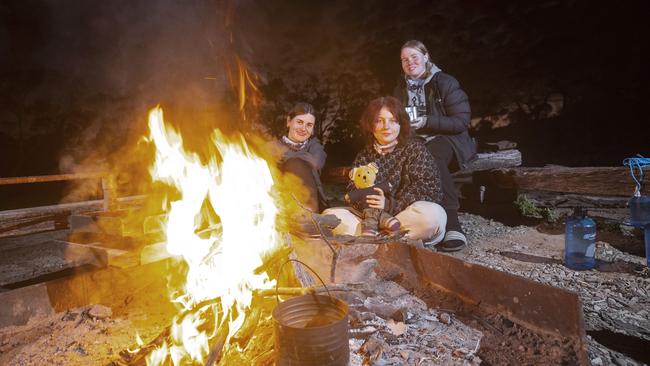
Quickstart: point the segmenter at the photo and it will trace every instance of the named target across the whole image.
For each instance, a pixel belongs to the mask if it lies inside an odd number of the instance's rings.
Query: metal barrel
[[[278,305],[273,311],[276,366],[341,366],[348,365],[349,359],[349,346],[348,305],[342,300],[324,295],[308,294],[286,300]]]

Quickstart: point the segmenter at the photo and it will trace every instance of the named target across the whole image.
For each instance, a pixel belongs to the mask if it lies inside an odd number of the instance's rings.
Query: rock
[[[89,315],[94,318],[99,319],[103,319],[108,318],[112,316],[112,309],[103,305],[99,304],[94,304],[88,311],[88,315]]]
[[[374,313],[378,316],[386,320],[390,319],[401,320],[403,321],[405,318],[405,309],[399,307],[392,304],[388,304],[376,298],[370,297],[364,301],[364,307],[369,311]],[[395,319],[394,317],[402,318],[400,319]]]
[[[444,324],[448,326],[451,322],[451,318],[449,314],[445,313],[441,313],[438,317],[439,321]]]

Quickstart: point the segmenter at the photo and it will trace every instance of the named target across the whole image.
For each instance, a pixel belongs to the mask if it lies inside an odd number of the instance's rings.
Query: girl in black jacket
[[[430,59],[429,53],[423,43],[414,39],[405,43],[401,49],[401,63],[404,73],[393,94],[406,105],[411,119],[411,127],[424,141],[428,150],[434,157],[439,168],[443,194],[442,206],[447,214],[446,234],[444,240],[436,247],[442,251],[456,251],[461,249],[468,243],[458,219],[459,202],[450,173],[460,169],[477,153],[475,143],[468,133],[470,121],[470,107],[467,95],[461,88],[457,80],[452,76],[442,72]]]

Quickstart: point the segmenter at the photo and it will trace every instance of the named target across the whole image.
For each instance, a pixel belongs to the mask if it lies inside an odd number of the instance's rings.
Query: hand
[[[421,116],[411,121],[411,127],[417,130],[425,126],[426,122],[426,116]]]
[[[382,209],[382,211],[385,207],[386,201],[383,190],[380,188],[376,187],[373,189],[379,193],[376,195],[369,195],[366,197],[366,201],[370,208]]]

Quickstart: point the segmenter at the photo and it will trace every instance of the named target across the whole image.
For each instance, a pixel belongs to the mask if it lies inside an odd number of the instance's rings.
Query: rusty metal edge
[[[476,264],[471,264],[455,258],[425,249],[405,246],[401,244],[391,244],[382,248],[376,253],[382,268],[393,273],[400,271],[401,283],[412,289],[425,291],[432,286],[451,294],[464,303],[502,314],[511,320],[534,331],[570,338],[576,345],[580,365],[589,365],[586,347],[584,321],[581,301],[576,293],[560,289]]]

